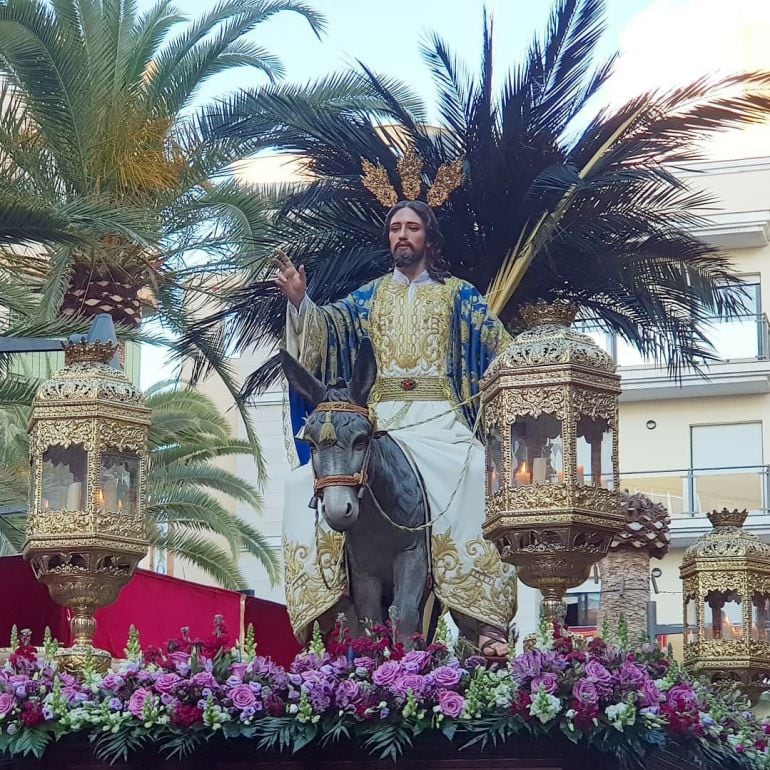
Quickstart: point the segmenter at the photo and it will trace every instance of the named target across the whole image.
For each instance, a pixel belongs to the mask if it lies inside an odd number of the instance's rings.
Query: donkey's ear
[[[364,337],[360,344],[353,368],[352,378],[348,388],[349,394],[352,402],[361,406],[367,406],[370,391],[374,384],[377,376],[377,364],[372,344],[369,337]]]
[[[305,401],[309,403],[313,409],[326,398],[326,388],[320,381],[304,368],[305,367],[285,350],[282,347],[279,351],[279,356],[282,368],[289,383]]]

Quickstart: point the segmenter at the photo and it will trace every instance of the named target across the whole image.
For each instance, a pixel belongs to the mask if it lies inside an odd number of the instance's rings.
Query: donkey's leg
[[[397,624],[401,639],[408,647],[410,644],[409,638],[420,630],[421,608],[427,584],[428,568],[428,556],[425,538],[420,535],[412,546],[400,552],[396,557],[393,564],[394,598],[393,604],[397,611]]]
[[[383,587],[381,579],[376,575],[366,572],[359,572],[353,571],[354,579],[352,583],[352,595],[353,607],[359,622],[359,627],[362,629],[366,622],[382,623],[384,620],[383,616],[382,601]]]

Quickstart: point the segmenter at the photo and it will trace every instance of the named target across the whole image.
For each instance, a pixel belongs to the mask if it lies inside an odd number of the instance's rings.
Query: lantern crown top
[[[720,511],[714,510],[706,515],[715,530],[724,528],[739,529],[743,526],[748,515],[747,509],[740,510],[736,509],[732,510],[724,508]]]
[[[616,365],[612,357],[598,346],[589,336],[569,327],[578,311],[574,304],[562,302],[550,304],[540,302],[522,307],[520,315],[531,326],[516,336],[508,347],[489,366],[483,380],[489,382],[498,374],[512,370],[521,370],[544,366],[570,367],[577,366],[595,370],[601,375],[617,381]]]
[[[142,422],[149,422],[149,416],[140,416],[136,411],[137,406],[142,412],[147,411],[142,393],[127,377],[119,366],[109,365],[117,349],[117,341],[111,317],[103,313],[94,320],[87,335],[72,335],[65,345],[65,366],[40,386],[34,400],[34,407],[62,409],[66,412],[77,405],[79,409],[85,404],[111,404],[116,409],[131,408],[132,419],[138,419]],[[39,413],[33,410],[33,421]]]
[[[579,308],[574,303],[562,302],[547,303],[541,300],[531,304],[524,305],[519,313],[529,328],[547,325],[552,325],[569,327],[574,322]]]
[[[107,363],[112,359],[118,347],[114,326],[111,316],[105,313],[96,317],[92,323],[87,335],[72,335],[64,345],[66,366],[78,363]]]
[[[756,535],[743,531],[742,526],[747,516],[747,511],[722,509],[721,511],[713,511],[707,515],[713,526],[713,530],[702,536],[686,549],[682,562],[682,570],[692,569],[700,559],[709,559],[723,560],[727,557],[748,558],[756,565],[752,569],[760,568],[770,574],[770,545],[763,543]]]

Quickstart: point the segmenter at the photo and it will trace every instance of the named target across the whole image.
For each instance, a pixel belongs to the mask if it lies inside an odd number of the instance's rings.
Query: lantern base
[[[112,662],[112,655],[107,651],[96,648],[91,645],[76,644],[70,647],[58,650],[55,656],[59,669],[75,675],[81,674],[88,667],[100,674],[104,674],[110,669]]]

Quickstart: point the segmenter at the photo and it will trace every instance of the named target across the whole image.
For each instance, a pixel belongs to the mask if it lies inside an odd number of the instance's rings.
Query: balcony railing
[[[702,515],[715,509],[730,508],[746,509],[750,512],[768,513],[768,481],[770,475],[768,466],[735,466],[715,468],[641,471],[637,472],[620,472],[620,488],[633,493],[640,492],[665,506],[672,517],[693,517]]]
[[[718,360],[723,362],[745,360],[768,360],[770,356],[770,323],[765,313],[740,315],[729,319],[714,317],[708,322],[706,332]],[[590,318],[577,321],[575,325],[577,330],[589,336],[622,367],[643,366],[655,366],[655,363],[645,359],[634,347],[614,333],[607,331],[597,319]]]

